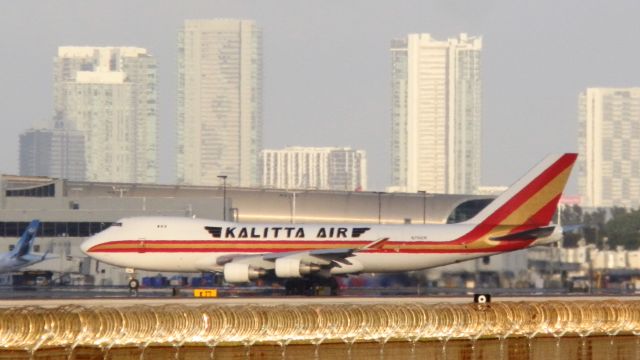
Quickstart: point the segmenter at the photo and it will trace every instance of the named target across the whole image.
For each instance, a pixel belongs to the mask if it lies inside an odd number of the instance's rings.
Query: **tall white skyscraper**
[[[480,183],[481,155],[481,95],[480,58],[482,43],[481,37],[470,37],[465,34],[443,41],[434,40],[429,34],[409,34],[406,38],[393,40],[391,45],[392,67],[392,178],[393,188],[400,191],[414,192],[419,190],[435,193],[473,193]]]
[[[229,184],[239,186],[258,185],[258,163],[259,153],[262,148],[262,33],[253,20],[216,19],[212,20],[187,20],[179,36],[178,142],[177,157],[177,177],[179,183],[201,185],[214,185],[219,183],[218,175],[227,175]]]
[[[157,181],[157,143],[158,131],[156,80],[156,61],[145,49],[130,47],[59,47],[57,56],[54,60],[54,111],[65,120],[65,128],[78,130],[85,135],[86,181],[104,181],[150,183]]]
[[[579,149],[578,168],[578,183],[582,206],[587,207],[610,207],[614,206],[633,207],[640,207],[640,88],[588,88],[579,95],[579,124],[578,145]]]
[[[264,149],[261,154],[262,176],[262,186],[271,188],[290,189],[309,189],[355,191],[366,190],[367,185],[366,164],[366,156],[364,151],[347,148],[325,147],[289,147],[279,150]]]

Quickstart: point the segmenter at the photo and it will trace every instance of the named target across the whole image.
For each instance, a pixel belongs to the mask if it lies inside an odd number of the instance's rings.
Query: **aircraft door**
[[[146,251],[145,246],[146,238],[139,238],[138,241],[138,252],[141,253],[145,253]]]

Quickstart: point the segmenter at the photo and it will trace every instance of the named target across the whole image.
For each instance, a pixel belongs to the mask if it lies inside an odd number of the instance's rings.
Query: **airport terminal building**
[[[9,251],[32,219],[39,219],[41,223],[34,248],[36,252],[47,252],[54,258],[28,268],[52,271],[61,282],[73,284],[124,285],[127,281],[127,275],[123,269],[99,263],[85,256],[78,246],[85,238],[106,228],[113,222],[123,217],[147,215],[193,217],[256,223],[360,223],[364,224],[445,223],[464,221],[475,214],[493,199],[489,196],[364,192],[288,190],[249,188],[119,183],[103,183],[65,180],[46,177],[31,177],[4,175],[0,178],[0,252]],[[10,282],[10,275],[4,275],[0,280],[0,284]],[[140,272],[139,277],[158,275]]]

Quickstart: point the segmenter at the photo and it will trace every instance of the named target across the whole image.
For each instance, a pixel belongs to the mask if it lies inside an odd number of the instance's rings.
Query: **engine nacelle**
[[[255,268],[248,264],[230,262],[224,265],[223,271],[224,277],[226,282],[233,283],[245,283],[257,279],[265,274],[265,272],[263,269]]]
[[[303,262],[301,259],[289,258],[280,258],[275,260],[275,273],[277,277],[284,278],[298,278],[320,270],[320,266],[316,264],[311,264]]]

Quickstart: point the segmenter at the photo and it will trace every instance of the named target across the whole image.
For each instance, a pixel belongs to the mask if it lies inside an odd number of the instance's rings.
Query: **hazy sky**
[[[381,189],[390,182],[390,39],[411,33],[427,32],[439,39],[456,36],[460,32],[483,36],[482,69],[483,95],[483,184],[509,184],[549,152],[576,151],[577,94],[588,86],[640,86],[640,1],[515,1],[423,1],[270,0],[242,1],[144,1],[138,0],[86,1],[59,1],[21,0],[0,2],[0,95],[2,130],[0,134],[0,173],[18,173],[18,135],[33,124],[49,119],[52,113],[52,61],[58,46],[137,46],[149,49],[158,60],[161,176],[162,183],[174,182],[175,173],[175,128],[177,68],[177,32],[185,18],[254,18],[264,31],[264,139],[266,148],[278,148],[290,145],[317,146],[351,146],[368,151],[370,189]]]

